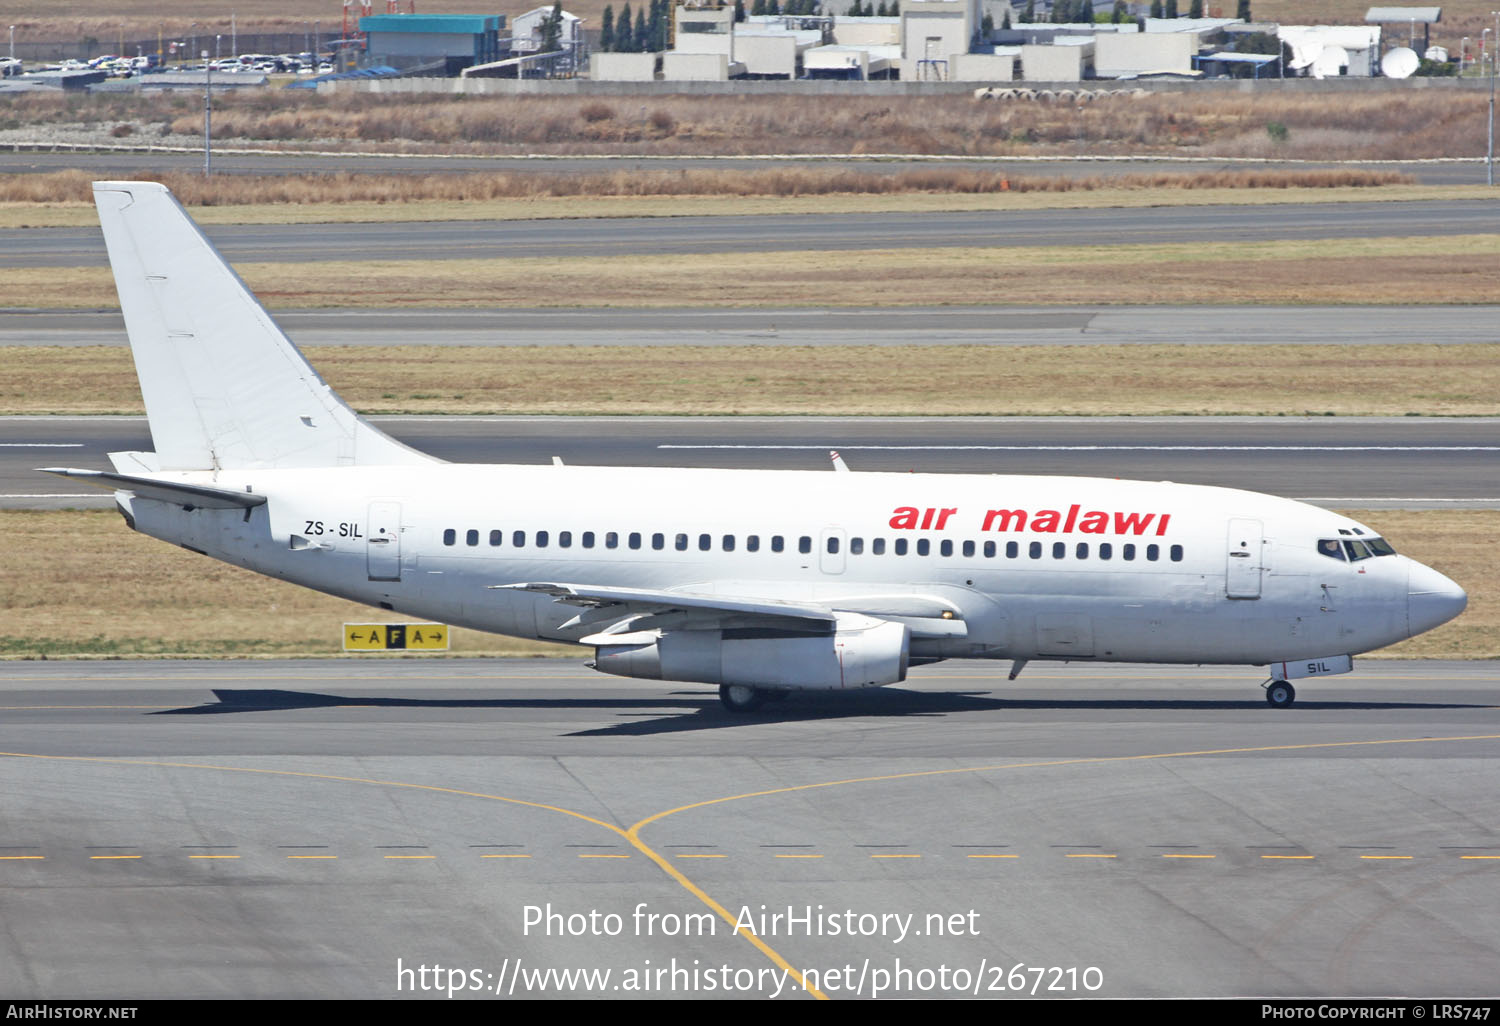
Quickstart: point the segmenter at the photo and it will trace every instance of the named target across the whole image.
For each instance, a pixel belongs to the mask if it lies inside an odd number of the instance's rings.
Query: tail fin
[[[146,182],[95,182],[94,194],[161,470],[318,467],[436,462],[433,458],[402,445],[359,418],[315,372],[164,185]]]

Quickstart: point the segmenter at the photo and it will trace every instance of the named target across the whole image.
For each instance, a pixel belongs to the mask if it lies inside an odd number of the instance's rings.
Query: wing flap
[[[761,598],[746,598],[673,591],[556,583],[533,582],[520,584],[491,586],[492,590],[513,590],[550,595],[557,602],[593,610],[617,610],[621,617],[658,615],[676,612],[688,613],[719,614],[726,618],[765,618],[780,621],[796,621],[831,630],[836,621],[835,613],[824,606]]]

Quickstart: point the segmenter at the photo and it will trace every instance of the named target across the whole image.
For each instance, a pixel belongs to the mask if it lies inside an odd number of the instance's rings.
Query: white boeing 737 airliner
[[[95,183],[96,200],[156,450],[110,454],[114,472],[54,468],[50,472],[115,491],[120,511],[134,530],[258,572],[392,611],[487,631],[591,646],[599,671],[632,677],[717,684],[726,707],[745,711],[789,691],[851,689],[899,683],[911,665],[956,657],[1010,659],[1013,677],[1029,659],[1268,665],[1267,700],[1275,707],[1293,703],[1292,679],[1350,670],[1351,656],[1436,628],[1465,609],[1466,593],[1447,577],[1392,550],[1375,529],[1296,501],[1228,488],[1090,478],[451,464],[410,449],[363,421],[323,382],[163,185],[141,182]]]

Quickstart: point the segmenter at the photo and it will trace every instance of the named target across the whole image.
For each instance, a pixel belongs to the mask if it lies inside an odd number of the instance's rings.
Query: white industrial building
[[[544,23],[554,12],[552,5],[532,9],[512,20],[512,53],[518,55],[538,52],[541,47]],[[583,42],[582,19],[564,10],[560,15],[558,50],[572,50]]]
[[[1379,66],[1381,30],[1379,25],[1359,26],[1280,26],[1277,31],[1278,38],[1292,53],[1289,66],[1296,74],[1320,79],[1344,76],[1371,77]]]
[[[955,56],[968,54],[980,25],[979,0],[903,0],[900,13],[901,23],[902,79],[915,81],[952,79],[950,63]]]
[[[761,15],[735,23],[733,7],[676,7],[673,49],[664,54],[596,54],[590,67],[594,78],[621,81],[725,81],[738,78],[833,78],[859,80],[898,77],[905,81],[1009,82],[1017,80],[1056,83],[1162,75],[1199,76],[1194,63],[1224,30],[1242,26],[1235,18],[1184,18],[1073,25],[1017,23],[987,40],[979,39],[984,0],[902,0],[899,17]],[[1379,61],[1380,27],[1282,26],[1277,34],[1293,51],[1292,67],[1316,76],[1372,74]],[[551,12],[545,6],[515,19],[517,37],[537,18]],[[1228,50],[1222,56],[1226,63],[1239,56]]]
[[[1128,78],[1151,74],[1192,74],[1192,58],[1199,52],[1198,34],[1193,32],[1167,33],[1147,33],[1132,34],[1101,34],[1095,38],[1094,55],[1094,71],[1097,78]]]

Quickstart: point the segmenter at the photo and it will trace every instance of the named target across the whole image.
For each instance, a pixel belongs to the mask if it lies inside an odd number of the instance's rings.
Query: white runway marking
[[[844,445],[836,447],[846,451],[1075,451],[1082,452],[1105,451],[1127,451],[1280,452],[1500,452],[1500,446],[1299,446],[1283,445],[1245,446],[1211,445],[984,445],[960,444],[905,445]],[[834,445],[784,444],[710,444],[664,443],[657,445],[658,449],[741,450],[830,450]]]

